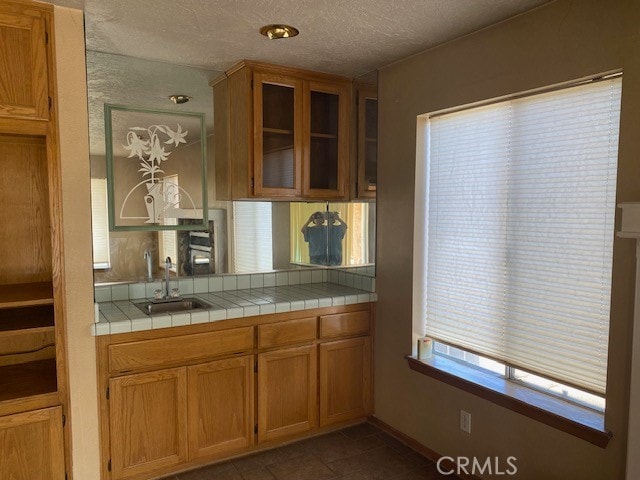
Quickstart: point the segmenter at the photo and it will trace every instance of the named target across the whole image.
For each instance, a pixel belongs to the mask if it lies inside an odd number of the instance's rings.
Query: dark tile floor
[[[369,423],[365,423],[338,431],[302,441],[272,450],[258,453],[219,464],[168,477],[163,480],[408,480],[451,479],[452,477],[438,474],[434,463],[428,460],[399,441]]]

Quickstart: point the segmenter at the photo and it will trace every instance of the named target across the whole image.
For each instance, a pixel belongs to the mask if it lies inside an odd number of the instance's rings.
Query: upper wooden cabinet
[[[7,117],[42,119],[47,120],[49,116],[49,106],[47,52],[49,12],[43,8],[23,3],[1,2],[0,7],[0,116]]]
[[[378,121],[378,110],[377,89],[375,85],[361,84],[356,84],[357,96],[358,122],[358,144],[357,167],[357,194],[358,198],[376,198],[377,179]]]
[[[216,134],[214,140],[216,168],[216,197],[220,200],[251,198],[280,199],[344,199],[348,196],[349,132],[349,114],[352,84],[348,78],[255,62],[243,61],[211,83],[214,89],[214,110]]]

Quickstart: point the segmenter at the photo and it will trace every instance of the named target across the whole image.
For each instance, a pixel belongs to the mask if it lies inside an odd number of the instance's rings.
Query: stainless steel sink
[[[182,298],[181,300],[161,302],[157,303],[151,302],[144,302],[135,304],[138,308],[146,314],[150,315],[175,312],[185,312],[189,311],[210,309],[211,305],[197,298]]]

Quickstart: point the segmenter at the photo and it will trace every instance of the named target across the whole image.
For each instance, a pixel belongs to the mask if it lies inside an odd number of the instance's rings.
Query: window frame
[[[430,359],[423,360],[417,359],[417,339],[424,337],[424,294],[426,290],[427,260],[427,251],[423,237],[428,220],[429,202],[427,187],[429,183],[428,148],[427,135],[429,118],[438,115],[566,88],[589,82],[608,79],[622,75],[622,70],[615,70],[600,75],[511,95],[507,95],[489,100],[433,112],[417,116],[414,209],[413,278],[412,318],[412,354],[406,356],[410,369],[468,392],[585,440],[604,449],[613,435],[605,426],[605,413],[580,405],[551,393],[534,388],[512,378],[513,368],[505,364],[505,377],[496,383],[497,374],[469,365],[459,368],[462,363],[453,358],[440,361],[445,355],[434,354]]]
[[[494,375],[505,380],[542,393],[566,402],[580,407],[589,409],[599,414],[604,415],[605,407],[601,408],[591,404],[570,397],[541,386],[537,386],[529,382],[517,378],[516,371],[521,371],[535,376],[545,381],[553,382],[562,387],[572,389],[578,392],[595,397],[602,400],[606,405],[606,398],[569,385],[563,384],[555,380],[536,373],[530,372],[505,362],[500,362],[485,356],[466,350],[454,345],[449,345],[444,342],[434,341],[433,355],[439,355],[468,366],[488,375]],[[473,355],[482,359],[490,361],[501,366],[503,371],[499,373],[481,365],[477,365],[465,358],[459,358],[453,355],[437,351],[436,348],[441,346],[453,348],[467,354]]]

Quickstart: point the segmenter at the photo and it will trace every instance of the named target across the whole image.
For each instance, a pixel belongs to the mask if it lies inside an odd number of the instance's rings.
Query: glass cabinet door
[[[256,72],[254,76],[254,172],[253,193],[257,196],[299,196],[301,189],[302,127],[302,84],[300,80],[284,76]]]
[[[306,137],[304,183],[304,195],[312,197],[342,197],[346,194],[345,181],[348,152],[348,86],[325,85],[320,83],[308,82],[305,91],[305,118],[306,124],[305,133]]]
[[[378,143],[377,139],[378,121],[378,105],[376,88],[372,86],[358,87],[358,197],[370,198],[376,196],[377,176],[377,151]]]

